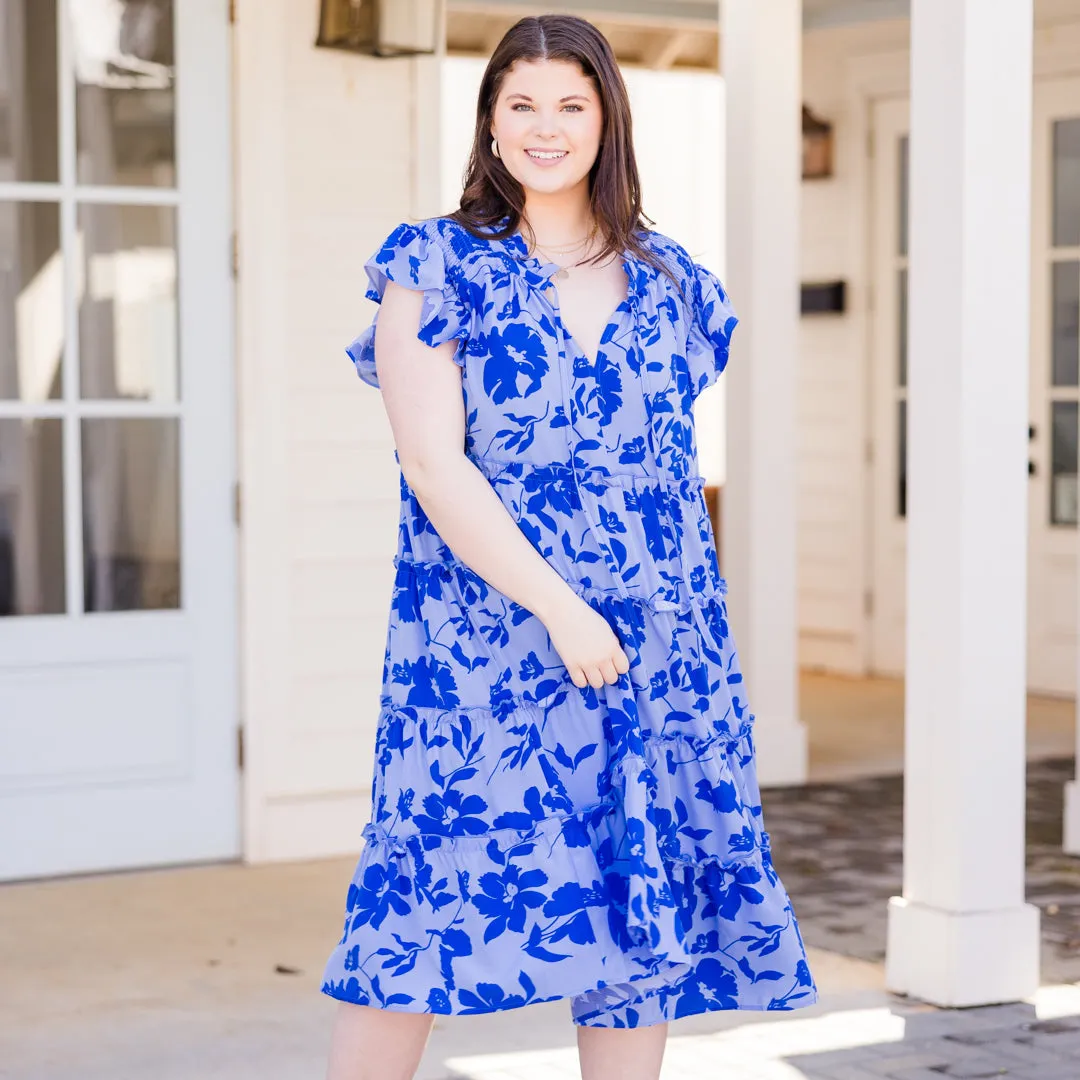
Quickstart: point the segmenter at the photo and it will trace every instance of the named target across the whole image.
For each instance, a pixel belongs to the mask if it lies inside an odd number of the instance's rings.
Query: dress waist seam
[[[612,472],[605,467],[597,465],[591,466],[585,465],[576,467],[577,475],[587,475],[589,482],[601,482],[611,486],[632,487],[635,483],[660,484],[669,487],[688,486],[701,489],[705,484],[705,478],[700,475],[677,477],[665,474],[649,474],[626,472]],[[575,469],[568,463],[538,463],[514,459],[504,459],[470,456],[470,460],[489,478],[503,471],[519,469],[534,472],[550,471],[568,479],[574,477]]]

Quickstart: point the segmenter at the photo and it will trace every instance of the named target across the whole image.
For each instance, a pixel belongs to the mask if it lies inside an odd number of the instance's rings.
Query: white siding
[[[435,60],[381,60],[314,48],[318,7],[281,0],[240,0],[236,30],[236,67],[241,397],[243,637],[243,717],[246,733],[246,854],[254,860],[357,850],[369,807],[373,748],[396,528],[397,480],[389,432],[378,394],[359,382],[342,350],[372,316],[362,264],[394,223],[432,211],[423,205],[425,154],[438,148],[415,119],[436,110],[426,71]]]
[[[840,280],[847,282],[847,311],[841,315],[808,316],[801,319],[800,372],[798,388],[798,554],[800,661],[804,666],[856,674],[864,669],[867,528],[865,508],[868,364],[867,327],[868,284],[866,160],[868,154],[865,103],[853,89],[847,61],[860,55],[889,52],[907,46],[908,26],[906,20],[811,32],[804,37],[804,102],[834,125],[834,177],[802,184],[802,281],[809,282]]]

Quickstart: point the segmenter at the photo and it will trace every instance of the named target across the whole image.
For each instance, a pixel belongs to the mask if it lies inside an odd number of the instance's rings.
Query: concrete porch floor
[[[250,1080],[321,1077],[334,1004],[317,993],[323,963],[336,938],[353,858],[272,866],[221,865],[0,886],[0,1077],[22,1080],[144,1080]],[[817,1007],[786,1016],[718,1012],[673,1023],[663,1080],[911,1080],[991,1074],[952,1070],[958,1054],[967,1056],[956,1068],[1016,1057],[1019,1063],[992,1076],[1078,1080],[1062,1052],[1080,1057],[1080,985],[1045,986],[1031,1002],[1003,1010],[942,1012],[886,994],[881,964],[814,948],[810,960],[823,997]],[[438,1019],[418,1076],[420,1080],[540,1080],[577,1076],[568,1003],[560,1001],[487,1016]],[[856,681],[809,675],[803,681],[803,715],[810,731],[812,779],[818,781],[896,773],[902,764],[902,684],[888,680]],[[1029,702],[1029,753],[1034,757],[1061,757],[1073,752],[1072,702]]]
[[[810,782],[818,783],[903,773],[904,689],[903,680],[879,678],[858,679],[804,672],[800,682],[800,710],[808,731]],[[1071,756],[1076,752],[1074,700],[1029,695],[1027,715],[1027,744],[1029,761]]]

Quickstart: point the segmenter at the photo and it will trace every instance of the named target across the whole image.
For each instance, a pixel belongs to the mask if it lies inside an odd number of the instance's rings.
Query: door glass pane
[[[175,187],[175,74],[172,0],[68,0],[76,79],[78,179],[83,184]]]
[[[907,419],[906,400],[899,400],[898,405],[898,472],[897,509],[898,517],[906,518],[907,474]]]
[[[1078,457],[1078,403],[1056,401],[1051,406],[1052,447],[1051,452],[1051,496],[1050,519],[1052,524],[1076,526],[1077,522],[1077,506],[1078,494],[1077,479]]]
[[[0,616],[62,613],[65,609],[65,576],[62,467],[62,422],[58,419],[27,420],[3,417],[0,421]]]
[[[179,442],[179,421],[174,418],[98,418],[82,420],[83,533],[85,610],[91,612],[145,609],[172,609],[180,606]]]
[[[1080,382],[1080,261],[1056,262],[1052,266],[1052,377],[1054,386],[1077,386]]]
[[[1055,122],[1053,140],[1053,245],[1059,247],[1080,245],[1080,117]]]
[[[907,386],[908,338],[908,272],[906,268],[901,268],[898,274],[898,342],[899,364],[898,382],[901,387]]]
[[[84,257],[79,290],[79,327],[81,391],[82,398],[175,401],[178,394],[177,292],[177,257],[175,243],[175,210],[169,207],[93,205],[85,204],[79,207],[79,234]]]
[[[0,0],[0,182],[23,181],[54,182],[58,180],[58,121],[56,0]]]
[[[61,394],[61,364],[64,318],[64,286],[59,231],[59,208],[55,203],[0,202],[0,399],[36,402],[60,398]]]
[[[898,178],[899,204],[898,252],[902,256],[908,255],[909,220],[909,137],[905,135],[899,139],[899,174]]]

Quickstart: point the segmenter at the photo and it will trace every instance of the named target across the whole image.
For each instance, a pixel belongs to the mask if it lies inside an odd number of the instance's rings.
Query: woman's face
[[[492,135],[497,141],[499,155],[507,169],[526,190],[548,195],[569,191],[585,182],[599,151],[603,122],[602,106],[595,85],[575,62],[543,60],[534,62],[518,61],[504,75],[493,112]]]

